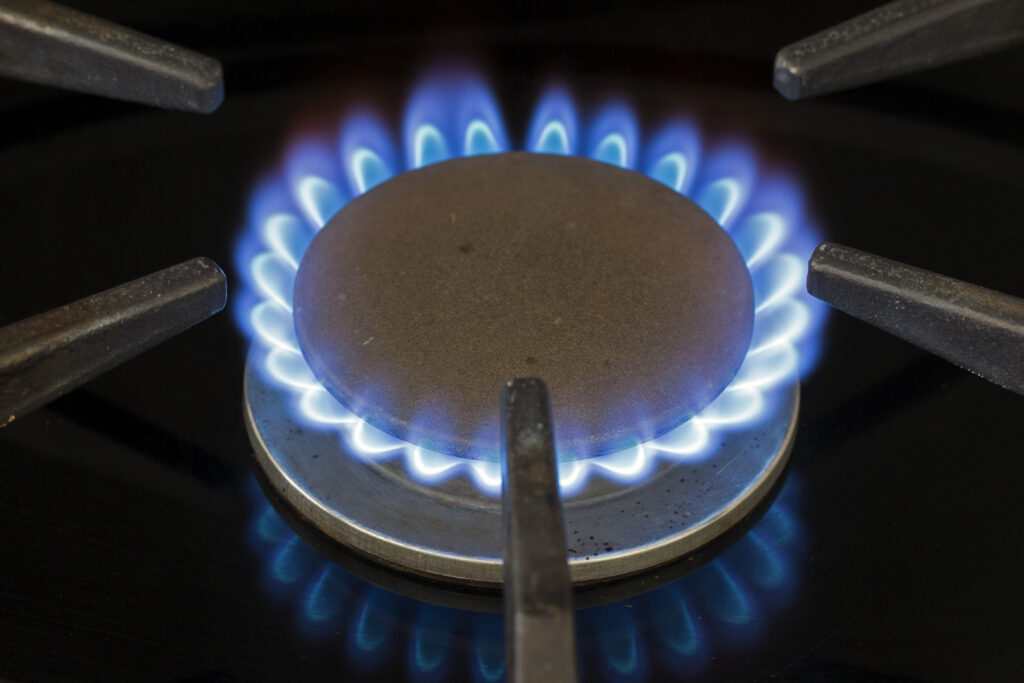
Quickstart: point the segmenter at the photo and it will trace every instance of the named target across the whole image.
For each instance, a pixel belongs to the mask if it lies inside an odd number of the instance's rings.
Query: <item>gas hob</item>
[[[700,133],[704,162],[737,139],[756,155],[758,168],[781,172],[799,184],[807,226],[820,237],[1018,296],[1024,294],[1018,263],[1024,244],[1012,229],[1021,184],[1020,95],[1005,87],[1022,68],[1015,51],[818,99],[787,103],[770,86],[771,61],[779,47],[871,7],[870,2],[782,13],[763,5],[615,8],[537,15],[525,11],[423,14],[288,7],[295,20],[210,8],[187,20],[159,13],[147,18],[96,3],[80,8],[213,55],[224,63],[227,98],[210,117],[168,112],[5,81],[0,186],[6,211],[0,276],[8,291],[0,323],[10,323],[203,254],[225,267],[227,310],[0,430],[4,489],[0,675],[18,680],[101,678],[213,680],[350,679],[497,680],[507,674],[501,596],[476,575],[462,583],[339,540],[310,520],[258,463],[244,413],[243,376],[256,343],[245,330],[259,295],[237,251],[252,218],[252,197],[308,131],[337,132],[343,113],[368,105],[398,148],[410,95],[443,49],[468,54],[500,104],[508,149],[528,149],[535,110],[555,80],[570,89],[583,131],[610,97],[630,104],[641,144],[654,139],[662,122],[682,112]],[[715,542],[644,569],[579,585],[574,593],[577,672],[584,681],[706,678],[1012,678],[1020,668],[1018,519],[1022,511],[1016,491],[1020,397],[844,314],[823,315],[800,380],[791,442],[770,486]],[[572,498],[565,498],[568,544],[613,554],[600,532],[577,533]],[[458,240],[450,257],[482,258],[485,243]],[[500,512],[500,488],[471,494]],[[555,434],[559,436],[558,385],[552,383]],[[682,471],[665,497],[686,489]],[[460,473],[447,486],[477,486]],[[399,460],[390,476],[408,476],[407,463]],[[495,420],[501,413],[499,386],[493,391]]]

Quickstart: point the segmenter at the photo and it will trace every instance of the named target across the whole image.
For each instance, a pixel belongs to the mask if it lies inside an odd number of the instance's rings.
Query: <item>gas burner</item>
[[[408,172],[395,175],[395,146],[374,117],[356,116],[342,126],[340,165],[326,146],[306,141],[294,146],[282,181],[270,181],[254,195],[254,225],[263,246],[240,249],[260,301],[247,312],[255,337],[245,376],[246,421],[261,470],[293,513],[332,540],[406,572],[463,584],[501,585],[503,548],[498,390],[509,378],[536,375],[551,383],[558,481],[564,503],[570,579],[577,585],[639,573],[690,553],[729,531],[758,505],[783,473],[793,441],[799,402],[797,345],[812,326],[811,305],[800,291],[806,260],[781,250],[788,243],[811,247],[792,182],[756,183],[753,157],[743,145],[726,145],[701,159],[697,129],[676,119],[641,146],[634,117],[621,102],[604,107],[588,127],[579,125],[571,97],[555,88],[541,98],[525,152],[510,152],[495,102],[479,78],[445,74],[422,81],[410,101],[405,128]],[[573,157],[586,144],[591,159]]]
[[[13,85],[4,90],[3,192],[8,223],[5,321],[149,271],[151,275],[0,329],[0,449],[5,470],[4,645],[0,678],[74,677],[82,669],[182,679],[316,678],[510,681],[874,677],[1011,679],[1019,665],[1020,564],[1004,521],[1024,514],[1015,490],[1018,400],[847,318],[835,318],[823,376],[797,389],[796,374],[814,361],[812,297],[1024,395],[1024,300],[906,264],[905,260],[1019,293],[1019,242],[1009,230],[1021,186],[1015,54],[805,103],[784,104],[765,87],[772,51],[826,17],[813,2],[787,10],[621,5],[582,12],[446,11],[414,5],[359,12],[288,4],[279,12],[239,13],[204,4],[202,21],[109,6],[110,16],[194,45],[211,58],[41,0],[6,0],[0,13],[0,74],[135,102],[202,113],[219,107],[223,56],[230,79],[227,105],[208,119]],[[580,84],[628,83],[644,100],[644,133],[621,100],[577,118],[573,98],[554,90],[509,132],[485,87],[462,76],[421,83],[395,136],[373,113],[344,122],[338,137],[289,148],[281,173],[252,196],[252,251],[240,253],[249,288],[232,288],[232,307],[256,328],[247,371],[247,410],[266,474],[250,527],[236,476],[253,465],[249,444],[236,443],[238,367],[221,319],[64,398],[57,397],[222,309],[227,282],[212,260],[185,258],[205,252],[220,259],[248,176],[297,102],[365,94],[388,102],[395,80],[430,50],[469,50],[494,62],[518,111],[533,68],[574,63]],[[1011,44],[1024,38],[1024,4],[1014,0],[898,0],[780,50],[774,84],[785,97],[801,100]],[[676,101],[707,115],[715,135],[745,130],[813,174],[816,211],[830,218],[825,244],[806,234],[797,187],[755,169],[751,144],[709,145],[683,120],[660,126],[651,115]],[[788,485],[768,487],[790,457],[808,479],[806,514],[786,515]],[[717,247],[737,272],[696,273]],[[679,562],[604,582],[687,551],[720,534]],[[619,217],[621,196],[636,200],[628,231]],[[494,258],[510,245],[524,249],[523,263]],[[788,456],[798,401],[801,439]],[[574,246],[569,222],[593,238]],[[493,588],[501,536],[502,591]],[[663,216],[687,218],[670,234]],[[238,551],[250,539],[261,561]],[[512,165],[539,165],[517,178]]]

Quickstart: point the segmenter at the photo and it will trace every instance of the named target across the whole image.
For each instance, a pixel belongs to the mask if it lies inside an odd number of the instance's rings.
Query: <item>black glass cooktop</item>
[[[817,100],[787,103],[771,87],[771,59],[780,46],[870,7],[872,3],[712,3],[477,10],[365,4],[341,10],[298,2],[260,12],[210,6],[118,7],[82,2],[75,6],[216,56],[225,64],[227,97],[209,117],[169,112],[0,81],[1,325],[202,254],[220,262],[230,279],[226,311],[0,431],[0,676],[17,680],[500,680],[504,674],[503,625],[494,596],[439,597],[433,586],[388,581],[388,573],[359,560],[331,562],[294,533],[260,488],[242,418],[242,380],[248,341],[237,329],[230,298],[241,290],[234,252],[253,184],[276,162],[290,134],[359,100],[396,116],[423,64],[455,53],[482,66],[502,104],[510,138],[524,138],[535,101],[552,74],[571,84],[583,103],[613,91],[629,97],[644,127],[668,110],[691,112],[709,139],[739,131],[771,162],[799,178],[816,228],[824,238],[1024,297],[1019,204],[1024,187],[1020,50]],[[802,406],[789,470],[772,503],[713,551],[635,582],[613,601],[581,609],[576,619],[582,680],[768,679],[1014,679],[1024,667],[1022,610],[1021,398],[835,311],[825,323],[816,368],[802,381]]]

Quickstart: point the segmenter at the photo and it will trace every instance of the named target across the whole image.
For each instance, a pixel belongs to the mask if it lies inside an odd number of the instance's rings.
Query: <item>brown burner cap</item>
[[[396,176],[342,207],[313,241],[301,263],[294,292],[296,330],[304,356],[318,378],[343,404],[382,430],[433,449],[484,458],[499,453],[501,386],[509,378],[537,376],[549,383],[559,452],[591,456],[663,434],[709,404],[732,379],[748,348],[753,320],[753,295],[749,272],[730,238],[692,201],[643,175],[578,157],[512,153],[457,159]]]

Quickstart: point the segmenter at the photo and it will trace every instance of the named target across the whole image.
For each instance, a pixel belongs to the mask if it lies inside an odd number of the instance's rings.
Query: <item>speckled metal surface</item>
[[[499,413],[495,408],[502,383],[515,376],[539,376],[550,385],[558,451],[583,456],[622,448],[668,431],[709,404],[730,381],[747,351],[754,317],[750,275],[729,237],[692,201],[641,174],[582,158],[513,153],[453,160],[397,176],[346,205],[317,236],[301,263],[295,288],[295,322],[303,352],[317,377],[341,402],[382,430],[438,450],[474,457],[498,453]]]

